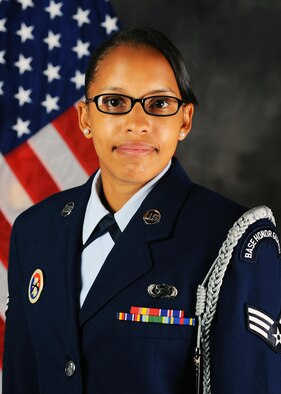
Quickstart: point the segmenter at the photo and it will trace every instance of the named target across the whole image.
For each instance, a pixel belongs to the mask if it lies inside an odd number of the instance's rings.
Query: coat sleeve
[[[20,267],[20,259],[17,244],[17,221],[12,229],[10,252],[8,272],[8,281],[9,297],[8,308],[6,312],[6,321],[4,347],[3,370],[3,394],[35,394],[39,392],[36,369],[36,361],[34,357],[31,338],[24,306],[24,300],[28,295],[26,286],[24,286]]]
[[[249,227],[246,233],[235,248],[232,258],[225,275],[218,303],[216,315],[211,330],[211,381],[212,393],[221,394],[247,394],[251,393],[260,394],[276,394],[280,392],[281,382],[281,278],[280,243],[276,228],[270,221],[260,220]]]

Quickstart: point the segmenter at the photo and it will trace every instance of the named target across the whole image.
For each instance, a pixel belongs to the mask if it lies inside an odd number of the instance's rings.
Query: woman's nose
[[[125,115],[126,117],[125,123],[126,131],[129,132],[141,133],[145,133],[149,131],[149,115],[145,113],[145,112],[140,102],[137,102],[133,107],[129,113]]]

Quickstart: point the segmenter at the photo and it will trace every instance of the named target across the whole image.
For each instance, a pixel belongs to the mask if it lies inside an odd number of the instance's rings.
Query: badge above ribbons
[[[32,275],[29,283],[28,290],[28,294],[29,302],[33,304],[37,302],[40,297],[41,294],[44,286],[44,280],[43,273],[41,269],[36,269]]]
[[[148,286],[147,291],[147,292],[151,297],[156,298],[162,298],[173,299],[178,295],[178,291],[176,287],[172,285],[164,284],[152,284]]]

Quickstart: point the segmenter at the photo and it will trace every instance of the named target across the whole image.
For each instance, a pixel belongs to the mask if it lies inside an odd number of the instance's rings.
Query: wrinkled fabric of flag
[[[7,275],[9,240],[12,225],[15,219],[21,212],[49,195],[61,190],[83,183],[97,167],[98,163],[92,143],[85,139],[78,128],[76,104],[84,95],[84,74],[89,57],[96,46],[121,27],[108,0],[0,0],[0,185],[0,368],[2,368],[3,338],[5,317],[5,306],[7,298]]]

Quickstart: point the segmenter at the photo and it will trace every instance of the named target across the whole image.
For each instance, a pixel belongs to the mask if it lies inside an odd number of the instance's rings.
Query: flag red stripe
[[[0,259],[4,264],[7,269],[8,265],[8,261],[9,245],[10,238],[11,228],[10,224],[7,221],[2,212],[0,210]]]
[[[5,324],[1,316],[0,317],[0,367],[2,370],[2,359],[4,344],[4,330]]]
[[[99,165],[98,161],[97,156],[94,149],[93,142],[89,140],[84,137],[79,129],[78,124],[77,111],[75,107],[73,106],[52,122],[53,125],[65,141],[68,146],[82,166],[86,172],[90,175],[97,169]]]
[[[39,159],[30,146],[26,142],[5,156],[7,162],[31,198],[35,203],[52,194],[59,191],[58,187]]]

